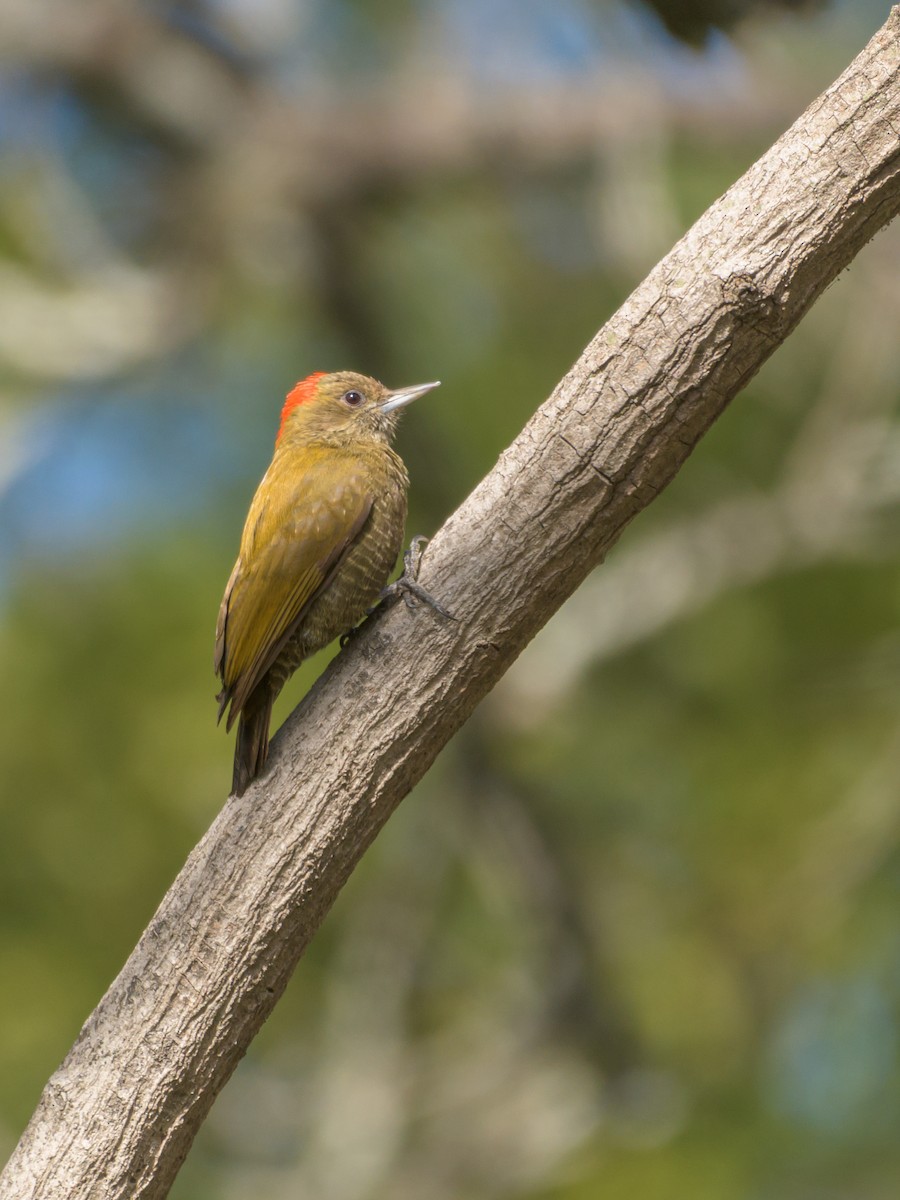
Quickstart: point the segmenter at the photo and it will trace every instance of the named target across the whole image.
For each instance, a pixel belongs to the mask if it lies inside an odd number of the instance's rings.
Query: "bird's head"
[[[406,405],[440,384],[434,382],[390,391],[375,379],[356,373],[343,371],[333,373],[315,372],[300,382],[289,392],[284,403],[276,445],[293,442],[324,441],[349,446],[358,441],[388,443],[393,436],[400,411]]]

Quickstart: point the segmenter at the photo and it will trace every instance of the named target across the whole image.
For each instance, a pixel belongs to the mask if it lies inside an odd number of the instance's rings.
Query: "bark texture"
[[[459,617],[454,623],[399,605],[359,637],[329,668],[277,737],[267,774],[238,799],[231,799],[189,858],[131,956],[52,1078],[0,1181],[0,1200],[131,1200],[165,1196],[207,1110],[279,997],[305,947],[355,864],[398,803],[533,635],[600,560],[633,517],[670,481],[699,438],[864,243],[900,210],[900,7],[844,74],[696,224],[608,322],[490,473],[435,537],[425,556],[422,582]]]

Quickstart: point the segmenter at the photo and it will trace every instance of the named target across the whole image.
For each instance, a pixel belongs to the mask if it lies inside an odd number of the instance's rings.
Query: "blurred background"
[[[762,3],[737,0],[199,0],[195,3],[5,0],[0,17],[0,816],[0,1156],[11,1150],[41,1091],[229,790],[232,742],[215,724],[212,631],[249,499],[268,461],[284,392],[311,369],[357,368],[397,386],[440,377],[445,385],[406,416],[399,440],[413,480],[410,532],[432,533],[491,465],[603,321],[685,229],[844,68],[888,15],[886,2]],[[534,643],[397,813],[343,893],[282,1002],[213,1110],[175,1186],[174,1200],[492,1200],[496,1198],[679,1200],[895,1200],[900,1182],[900,731],[898,603],[900,227],[869,245],[703,442],[676,481]],[[301,669],[279,705],[277,724],[323,669],[325,654]]]

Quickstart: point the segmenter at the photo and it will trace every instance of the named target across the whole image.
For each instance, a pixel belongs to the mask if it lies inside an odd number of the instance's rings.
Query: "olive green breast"
[[[371,510],[362,528],[307,609],[296,630],[272,668],[272,682],[280,685],[302,660],[325,646],[355,625],[375,602],[390,576],[402,548],[407,512],[408,475],[400,457],[386,444],[358,450],[363,477],[372,500]]]

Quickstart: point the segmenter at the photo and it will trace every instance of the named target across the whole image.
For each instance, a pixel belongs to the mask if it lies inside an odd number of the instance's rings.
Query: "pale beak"
[[[380,411],[386,413],[407,405],[434,388],[440,386],[440,381],[436,381],[396,390],[388,393],[386,398],[379,406]]]

